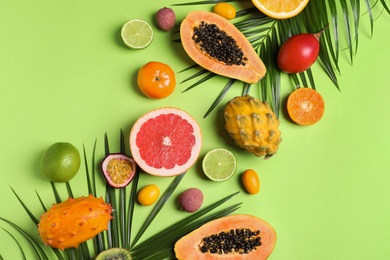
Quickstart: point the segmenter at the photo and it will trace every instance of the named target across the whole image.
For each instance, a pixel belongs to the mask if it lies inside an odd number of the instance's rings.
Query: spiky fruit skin
[[[97,198],[91,195],[87,197],[71,198],[58,204],[53,204],[52,208],[50,209],[41,216],[38,226],[38,231],[42,240],[46,245],[63,250],[67,248],[77,248],[82,243],[94,237],[104,230],[107,230],[109,221],[113,218],[111,214],[112,213],[112,209],[111,205],[106,203],[102,198]]]
[[[281,139],[281,134],[279,127],[280,122],[271,108],[268,102],[263,102],[258,99],[248,95],[240,96],[234,98],[227,103],[224,110],[225,124],[226,129],[237,145],[254,154],[259,157],[264,156],[268,158],[275,154],[277,152]]]

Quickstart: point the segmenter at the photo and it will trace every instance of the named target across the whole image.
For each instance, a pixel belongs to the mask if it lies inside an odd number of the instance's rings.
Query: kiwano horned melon
[[[232,260],[236,259],[259,260],[266,260],[272,252],[276,242],[276,233],[272,226],[260,218],[251,215],[239,214],[220,218],[207,223],[178,240],[175,245],[175,254],[177,259],[182,260],[190,260],[227,259]]]
[[[193,11],[188,14],[181,24],[180,29],[180,35],[182,44],[184,49],[191,58],[202,67],[210,71],[223,76],[240,80],[249,83],[255,83],[265,76],[266,69],[261,59],[245,36],[230,22],[221,16],[211,12],[203,11]]]
[[[265,158],[269,158],[277,152],[281,139],[281,133],[278,129],[280,122],[267,102],[262,102],[256,98],[247,95],[234,98],[227,103],[224,110],[225,126],[230,136],[234,139],[236,144],[241,147],[257,156],[265,156]]]
[[[113,218],[111,214],[112,212],[112,208],[110,204],[105,203],[102,198],[96,198],[91,195],[87,197],[71,198],[61,203],[55,205],[41,216],[38,226],[38,231],[43,242],[47,245],[54,248],[58,248],[62,250],[73,247],[77,248],[78,245],[92,238],[104,230],[107,230],[109,221]]]

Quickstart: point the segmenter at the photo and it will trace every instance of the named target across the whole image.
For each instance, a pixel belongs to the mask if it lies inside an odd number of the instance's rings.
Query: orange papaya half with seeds
[[[223,217],[207,223],[178,240],[175,244],[174,250],[177,259],[182,260],[203,260],[222,259],[237,260],[241,259],[252,260],[266,260],[272,252],[276,243],[276,233],[272,226],[263,220],[253,215],[240,214]]]
[[[202,11],[194,11],[189,13],[181,23],[180,28],[180,37],[184,49],[191,59],[204,68],[216,74],[240,80],[249,83],[255,83],[265,76],[266,71],[266,67],[246,37],[228,20],[212,12]]]

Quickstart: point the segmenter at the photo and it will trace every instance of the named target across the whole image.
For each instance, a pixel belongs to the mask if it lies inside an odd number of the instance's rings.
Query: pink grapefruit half
[[[200,128],[197,122],[186,112],[180,109],[172,107],[163,107],[146,113],[136,121],[131,130],[129,139],[132,156],[140,168],[147,173],[156,176],[175,176],[185,172],[195,163],[198,158],[201,148],[202,141]]]

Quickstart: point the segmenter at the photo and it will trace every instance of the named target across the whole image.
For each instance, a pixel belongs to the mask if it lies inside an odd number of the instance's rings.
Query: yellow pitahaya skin
[[[234,140],[237,145],[243,148],[247,151],[254,154],[259,157],[264,156],[268,158],[272,156],[277,152],[279,145],[282,140],[279,128],[280,121],[272,110],[267,101],[263,102],[256,98],[248,95],[235,97],[226,104],[224,109],[225,127],[229,134]]]
[[[38,226],[38,231],[42,240],[46,245],[63,250],[67,248],[76,248],[82,243],[94,237],[102,231],[107,230],[109,222],[112,218],[112,209],[111,205],[106,203],[102,198],[97,198],[91,195],[87,197],[71,198],[59,204],[53,204],[52,208],[50,209],[41,216]]]

